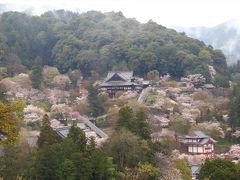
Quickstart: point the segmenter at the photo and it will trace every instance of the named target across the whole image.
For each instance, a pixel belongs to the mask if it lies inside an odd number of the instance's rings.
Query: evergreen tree
[[[31,157],[32,159],[31,149],[26,139],[22,139],[20,142],[14,145],[5,145],[3,148],[2,154],[0,157],[0,178],[2,178],[8,180],[15,180],[21,178],[26,180],[29,173],[30,167],[32,161]]]
[[[81,76],[81,71],[79,70],[72,70],[74,71],[70,71],[69,70],[68,75],[71,81],[73,87],[76,87],[77,83]]]
[[[124,128],[127,129],[136,135],[144,139],[150,139],[150,129],[147,120],[147,115],[144,110],[145,109],[141,109],[135,114],[134,114],[132,109],[128,106],[123,106],[119,111],[119,117],[117,123],[116,129],[119,130],[120,128]]]
[[[149,71],[147,74],[147,78],[150,80],[155,81],[159,80],[159,71],[155,70],[151,70],[153,71]]]
[[[103,114],[104,112],[103,104],[102,100],[98,95],[98,91],[96,87],[94,87],[92,82],[88,84],[87,89],[89,94],[88,95],[88,101],[91,111],[93,117],[96,117]]]
[[[50,125],[50,121],[48,116],[49,115],[45,114],[42,121],[42,127],[41,125],[40,135],[37,142],[39,148],[41,148],[45,146],[45,145],[49,145],[53,144],[57,142],[57,136],[54,130],[52,129]]]
[[[136,132],[136,134],[144,139],[150,139],[150,128],[147,121],[147,116],[144,110],[142,109],[138,112],[137,113],[135,117],[135,122],[133,122],[137,125],[133,128]]]
[[[235,97],[232,97],[230,107],[230,119],[229,117],[230,121],[229,121],[230,123],[230,124],[233,128],[236,127],[240,126],[240,91],[238,91],[237,90],[236,95]]]
[[[173,114],[176,114],[177,113],[181,115],[181,112],[178,106],[176,104],[173,108]]]
[[[60,165],[58,173],[59,180],[75,180],[76,178],[75,179],[76,173],[76,168],[71,160],[67,159]]]
[[[42,72],[42,61],[41,57],[37,56],[35,60],[31,70],[32,70],[31,75],[30,73],[30,78],[32,82],[32,87],[36,89],[39,89],[41,85],[43,79]]]
[[[92,151],[96,149],[96,145],[95,140],[93,137],[90,137],[89,144],[88,142],[87,150],[91,152]]]
[[[130,130],[131,131],[134,125],[133,124],[133,120],[134,118],[132,109],[128,106],[126,106],[122,107],[119,111],[119,115],[117,123],[117,129],[122,128],[122,127]]]
[[[77,144],[78,147],[80,151],[85,151],[86,149],[87,143],[87,139],[84,132],[78,127],[77,128],[76,124],[73,124],[69,130],[68,137],[70,139],[76,144]]]
[[[205,119],[206,121],[210,121],[214,118],[213,117],[211,110],[208,108],[206,112]]]

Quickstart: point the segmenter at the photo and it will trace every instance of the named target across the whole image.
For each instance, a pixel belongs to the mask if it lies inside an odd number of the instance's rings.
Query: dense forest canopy
[[[62,73],[66,73],[71,69],[80,69],[84,77],[90,76],[92,71],[103,74],[110,70],[133,70],[137,75],[144,76],[151,70],[157,70],[162,74],[169,73],[176,78],[191,73],[202,73],[204,76],[209,77],[208,68],[208,64],[213,65],[219,73],[225,73],[226,65],[225,55],[219,50],[215,50],[210,46],[206,46],[203,42],[188,37],[183,33],[178,33],[174,30],[162,26],[150,20],[148,23],[142,24],[134,19],[126,19],[121,12],[115,13],[114,12],[104,13],[93,11],[81,14],[60,10],[44,13],[40,16],[31,16],[17,12],[9,12],[1,14],[0,31],[0,48],[6,52],[16,54],[21,60],[22,64],[28,68],[32,66],[34,59],[39,56],[43,59],[43,64],[46,65],[56,66]]]

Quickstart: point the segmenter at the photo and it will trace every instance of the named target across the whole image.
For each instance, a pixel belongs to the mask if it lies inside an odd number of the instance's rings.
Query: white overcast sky
[[[6,3],[16,5],[15,10],[21,10],[26,4],[26,8],[34,7],[36,13],[42,13],[44,8],[51,9],[57,9],[76,10],[84,12],[91,10],[95,10],[103,12],[116,11],[116,12],[121,11],[126,17],[135,18],[141,22],[146,22],[150,19],[162,25],[169,27],[182,26],[182,27],[205,26],[209,27],[214,26],[228,20],[233,19],[237,19],[240,24],[240,0],[0,0],[0,4]]]

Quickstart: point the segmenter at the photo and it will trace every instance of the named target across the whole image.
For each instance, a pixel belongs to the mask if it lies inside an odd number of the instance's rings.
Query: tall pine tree
[[[41,85],[43,79],[42,72],[42,61],[41,57],[37,56],[35,59],[34,63],[31,70],[32,70],[30,76],[30,78],[32,82],[32,87],[36,89],[38,89],[42,86]]]
[[[144,139],[150,139],[150,128],[147,121],[147,115],[144,110],[145,109],[140,109],[140,111],[136,113],[135,120],[136,127],[134,128],[136,132],[136,134]]]
[[[70,139],[76,144],[77,144],[80,151],[85,151],[86,149],[87,143],[87,139],[84,132],[78,127],[77,126],[76,124],[73,124],[69,130],[68,137]]]
[[[232,128],[240,126],[240,93],[239,89],[236,93],[236,96],[232,97],[230,107],[230,119],[229,117],[230,122],[229,120],[231,127],[232,125]]]
[[[39,148],[41,148],[45,146],[45,145],[49,145],[53,144],[57,142],[57,136],[55,132],[51,127],[50,125],[50,121],[48,116],[49,115],[45,114],[42,121],[42,126],[40,131],[40,135],[37,142]]]
[[[103,114],[104,112],[103,104],[102,100],[98,95],[98,91],[96,87],[94,87],[92,82],[90,83],[89,83],[87,87],[88,93],[88,101],[91,111],[93,117],[96,117]]]
[[[116,128],[118,131],[120,128],[124,128],[127,129],[136,135],[144,139],[150,139],[150,128],[148,124],[147,119],[148,118],[146,112],[145,113],[144,109],[141,109],[135,114],[132,109],[132,108],[128,106],[123,106],[119,111],[119,116]]]
[[[133,117],[133,112],[131,108],[132,107],[126,106],[122,107],[119,111],[119,116],[117,124],[117,129],[121,128],[122,127],[123,127],[130,130],[131,132],[134,125],[133,124],[134,115]]]

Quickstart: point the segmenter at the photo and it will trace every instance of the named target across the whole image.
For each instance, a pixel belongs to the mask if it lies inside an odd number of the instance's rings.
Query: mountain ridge
[[[186,75],[194,73],[201,73],[209,79],[209,74],[208,65],[213,65],[219,73],[224,73],[226,68],[226,63],[225,58],[222,52],[218,51],[198,40],[189,37],[172,29],[169,29],[150,20],[146,23],[140,23],[135,19],[127,18],[120,12],[115,12],[103,13],[95,11],[90,11],[82,14],[61,10],[56,11],[49,11],[39,16],[32,16],[17,12],[6,12],[1,15],[0,38],[0,48],[9,53],[16,53],[26,67],[31,68],[34,59],[39,55],[43,60],[43,64],[57,67],[61,72],[65,73],[76,68],[81,70],[84,77],[90,77],[93,71],[103,74],[110,70],[133,70],[137,75],[144,76],[151,70],[157,70],[162,74],[168,73],[174,77],[179,78]]]
[[[210,45],[223,51],[227,58],[227,63],[230,64],[234,63],[238,60],[240,59],[240,44],[238,43],[240,39],[240,20],[238,19],[231,19],[229,20],[224,22],[217,25],[213,27],[205,27],[203,26],[186,28],[184,27],[175,27],[175,29],[179,32],[184,32],[189,36],[193,38],[197,38],[205,43]]]

